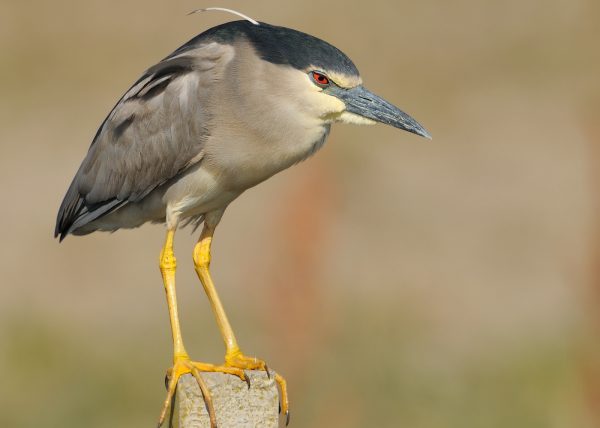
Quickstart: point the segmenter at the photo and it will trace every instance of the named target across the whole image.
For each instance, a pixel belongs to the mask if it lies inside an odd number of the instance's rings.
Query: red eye
[[[314,71],[312,73],[313,80],[320,85],[325,86],[329,85],[330,81],[329,81],[328,77],[321,73]]]

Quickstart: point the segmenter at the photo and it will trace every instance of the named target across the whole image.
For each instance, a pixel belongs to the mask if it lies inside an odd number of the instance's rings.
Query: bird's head
[[[182,47],[195,47],[195,41],[211,41],[232,46],[235,52],[233,56],[237,58],[226,79],[229,97],[234,97],[234,108],[242,112],[236,116],[253,123],[264,124],[266,117],[270,123],[276,122],[284,127],[296,119],[304,124],[305,130],[316,123],[328,126],[335,122],[358,124],[368,124],[383,123],[431,139],[427,131],[409,115],[364,87],[358,69],[350,58],[336,47],[320,39],[300,31],[256,21],[236,11],[214,7],[193,11],[221,10],[243,17],[244,20],[230,22],[209,29]],[[180,48],[173,56],[182,52]]]
[[[395,106],[364,87],[358,69],[349,57],[333,45],[315,37],[292,29],[244,20],[232,22],[209,30],[215,39],[229,42],[240,37],[253,48],[254,54],[259,57],[262,67],[252,67],[260,70],[260,75],[252,79],[254,87],[262,85],[266,94],[276,95],[282,103],[289,101],[301,104],[304,111],[319,118],[324,123],[338,122],[356,124],[368,124],[383,123],[424,137],[431,138],[426,130],[413,118]],[[243,80],[247,80],[247,73]]]

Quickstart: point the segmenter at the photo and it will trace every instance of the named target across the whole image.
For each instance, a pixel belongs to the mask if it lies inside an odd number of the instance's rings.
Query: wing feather
[[[139,201],[159,186],[201,160],[204,143],[209,135],[209,118],[206,109],[206,103],[210,96],[210,86],[228,59],[223,45],[214,42],[188,48],[182,53],[176,52],[149,69],[122,97],[101,125],[86,155],[65,196],[58,213],[55,236],[61,235],[61,239],[78,228],[128,203]]]

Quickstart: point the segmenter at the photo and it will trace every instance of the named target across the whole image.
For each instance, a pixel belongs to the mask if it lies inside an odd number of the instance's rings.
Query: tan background
[[[598,344],[600,297],[598,187],[600,160],[600,3],[594,0],[422,1],[238,1],[220,2],[107,0],[1,1],[0,6],[0,180],[2,239],[0,254],[0,425],[8,427],[152,427],[164,397],[163,374],[171,359],[170,333],[157,260],[164,233],[160,226],[68,239],[61,245],[51,237],[59,203],[102,118],[143,70],[198,33],[231,17],[217,13],[185,17],[193,8],[214,5],[236,8],[260,20],[303,30],[335,44],[355,60],[368,87],[412,114],[435,136],[432,142],[386,127],[335,126],[327,146],[316,157],[245,193],[227,212],[215,238],[213,272],[244,350],[263,358],[289,379],[293,427],[530,428],[600,427],[600,376]],[[186,345],[196,359],[217,362],[222,358],[223,347],[190,261],[194,237],[186,229],[177,235],[179,293]]]

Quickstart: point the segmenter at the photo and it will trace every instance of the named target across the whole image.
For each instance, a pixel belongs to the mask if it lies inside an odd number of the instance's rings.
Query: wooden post
[[[251,388],[236,376],[220,373],[200,373],[211,393],[215,409],[218,428],[275,428],[279,427],[279,400],[278,387],[273,378],[274,372],[271,372],[270,380],[264,371],[247,371],[250,380]],[[201,393],[195,380],[191,375],[185,375],[180,378],[177,389],[177,401],[176,405],[178,414],[179,428],[211,428],[207,410]]]

